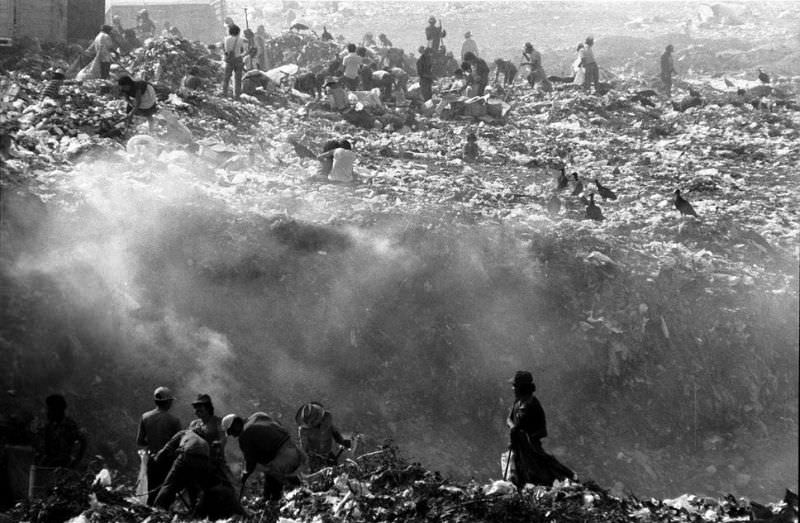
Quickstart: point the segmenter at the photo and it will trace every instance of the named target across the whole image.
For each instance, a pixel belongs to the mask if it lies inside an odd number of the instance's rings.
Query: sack
[[[135,492],[135,497],[136,503],[142,504],[146,504],[148,495],[148,491],[149,485],[148,486],[147,474],[149,455],[146,450],[139,450],[140,465]]]

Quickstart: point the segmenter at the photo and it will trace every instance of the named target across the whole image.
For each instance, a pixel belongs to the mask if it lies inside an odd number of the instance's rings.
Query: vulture
[[[770,83],[770,79],[769,75],[759,68],[758,71],[758,79],[764,84],[768,84]]]
[[[572,175],[574,179],[574,187],[572,193],[573,196],[577,196],[581,194],[583,192],[584,188],[583,183],[579,180],[578,173],[573,171]]]
[[[613,200],[617,200],[617,194],[612,190],[608,188],[601,185],[596,178],[594,181],[600,195],[604,200],[608,199]]]
[[[585,218],[597,221],[601,221],[604,219],[601,208],[595,204],[594,199],[594,194],[592,193],[586,207],[585,214]]]
[[[691,203],[682,197],[679,189],[674,190],[675,197],[674,204],[677,210],[679,210],[682,215],[691,215],[695,217],[699,218]]]

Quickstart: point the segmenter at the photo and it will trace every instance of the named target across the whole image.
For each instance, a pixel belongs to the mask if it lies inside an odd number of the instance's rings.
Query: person
[[[480,154],[480,150],[477,144],[477,138],[474,132],[470,132],[467,137],[467,142],[464,146],[463,151],[463,159],[468,162],[475,162]]]
[[[353,166],[355,158],[351,143],[348,140],[344,139],[337,142],[333,148],[323,152],[318,157],[322,163],[327,158],[331,159],[331,167],[328,176],[328,181],[334,182],[349,183],[354,180],[353,171]]]
[[[193,429],[185,429],[174,434],[162,448],[155,454],[154,461],[157,466],[168,470],[163,482],[154,500],[154,506],[166,510],[171,506],[177,494],[185,489],[195,493],[203,491],[213,486],[215,482],[210,461],[210,447],[208,442]],[[194,499],[192,505],[196,504]]]
[[[333,425],[332,415],[320,403],[310,402],[301,406],[296,413],[295,419],[298,426],[298,439],[301,450],[305,452],[308,457],[308,466],[310,471],[314,472],[326,466],[335,465],[338,457],[333,450],[333,444],[335,443],[349,449],[351,445],[351,441],[343,436],[337,427]]]
[[[489,68],[485,61],[468,51],[463,59],[470,65],[471,74],[470,77],[470,83],[475,86],[475,96],[483,96],[489,81]]]
[[[112,26],[114,33],[118,34],[120,38],[121,38],[125,30],[121,22],[121,17],[118,15],[114,15],[112,18]]]
[[[465,73],[463,69],[459,68],[454,71],[453,75],[453,79],[450,84],[447,88],[447,93],[461,95],[463,95],[467,85],[467,81],[465,77]]]
[[[64,72],[61,68],[57,68],[49,73],[49,79],[45,85],[44,89],[42,91],[41,96],[42,100],[49,98],[55,101],[61,100],[60,89],[64,82],[65,78]]]
[[[222,426],[227,435],[238,438],[240,448],[244,458],[245,464],[241,479],[241,493],[243,493],[248,479],[260,464],[264,469],[264,498],[273,501],[279,500],[282,494],[283,486],[297,481],[297,472],[304,465],[305,457],[292,441],[289,433],[279,422],[263,412],[255,412],[246,421],[235,414],[228,414],[223,419]]]
[[[34,439],[35,463],[41,467],[60,467],[73,469],[77,468],[84,456],[88,445],[87,437],[74,420],[66,415],[67,404],[63,394],[54,394],[46,397],[46,422],[36,432]]]
[[[475,56],[479,56],[478,49],[476,42],[472,38],[472,33],[468,30],[464,35],[465,40],[462,45],[461,52],[461,58],[463,62],[465,56],[467,52],[472,52]]]
[[[419,77],[420,91],[423,101],[429,101],[432,97],[432,88],[434,79],[432,69],[433,65],[431,55],[431,47],[419,47],[420,56],[416,63],[417,73]]]
[[[136,439],[138,447],[147,453],[149,460],[147,471],[148,493],[147,504],[152,506],[163,482],[170,470],[164,464],[153,459],[160,450],[171,440],[173,436],[181,430],[181,424],[178,418],[168,411],[172,408],[174,398],[169,388],[161,386],[155,389],[153,396],[155,408],[142,414]]]
[[[165,21],[163,27],[161,34],[161,38],[166,38],[171,36],[171,25],[169,21]]]
[[[126,29],[123,33],[123,40],[125,48],[129,52],[134,49],[141,47],[141,42],[138,38],[134,29]]]
[[[527,484],[551,486],[555,480],[574,479],[574,473],[555,458],[543,450],[541,440],[547,436],[546,419],[544,411],[539,401],[534,395],[536,388],[530,371],[517,371],[511,381],[515,396],[515,400],[506,421],[510,431],[510,448],[514,467],[509,480],[519,488]]]
[[[361,47],[377,47],[377,44],[372,33],[370,32],[366,32],[368,33],[365,33],[361,43]]]
[[[674,62],[672,54],[674,50],[673,44],[667,45],[664,53],[662,54],[660,62],[660,68],[661,78],[664,88],[666,96],[669,98],[671,97],[672,75],[677,73],[674,67]]]
[[[403,98],[406,95],[409,75],[403,68],[387,66],[385,69],[390,72],[394,79],[394,84],[396,89],[402,92]]]
[[[217,51],[217,46],[214,44],[210,44],[207,46],[208,52],[208,58],[211,60],[220,61],[223,59]]]
[[[356,44],[350,42],[347,47],[348,54],[343,58],[343,66],[344,70],[342,79],[345,85],[349,90],[354,91],[358,89],[360,68],[363,63],[363,58],[357,54]]]
[[[427,45],[433,52],[438,52],[442,38],[446,37],[446,30],[443,29],[440,21],[437,27],[435,17],[431,16],[428,21],[429,25],[425,29]]]
[[[340,82],[333,78],[330,78],[325,81],[324,88],[326,89],[327,99],[329,106],[332,111],[340,111],[345,109],[349,106],[346,92]]]
[[[529,67],[529,73],[527,77],[530,87],[534,87],[537,82],[539,82],[542,89],[549,92],[552,88],[543,68],[541,53],[535,49],[531,43],[527,42],[525,45],[523,53],[523,58]]]
[[[207,441],[211,445],[212,458],[224,459],[224,449],[226,442],[226,436],[224,431],[221,426],[221,418],[215,415],[214,406],[211,397],[207,394],[198,394],[197,399],[191,404],[197,417],[189,423],[188,428],[193,430]]]
[[[203,88],[203,79],[199,76],[200,72],[198,67],[192,66],[184,76],[181,81],[181,89],[190,90],[197,90]]]
[[[150,18],[147,9],[141,9],[137,15],[137,28],[136,26],[137,37],[142,40],[153,37],[156,31],[156,27],[154,23]]]
[[[579,43],[576,49],[576,58],[572,65],[572,69],[574,74],[573,84],[576,85],[582,86],[584,82],[585,78],[585,71],[581,64],[581,56],[584,45],[583,43]]]
[[[380,43],[382,47],[389,48],[393,47],[392,42],[390,41],[385,33],[381,33],[378,38]]]
[[[115,43],[111,35],[113,31],[113,27],[109,25],[103,25],[100,31],[96,36],[92,44],[92,48],[96,54],[95,60],[99,61],[99,75],[101,79],[108,79],[109,77],[112,58],[112,51],[116,48]]]
[[[244,64],[244,57],[247,52],[247,45],[246,40],[240,37],[240,28],[234,24],[230,26],[228,31],[229,35],[224,39],[223,46],[223,50],[225,62],[225,66],[222,95],[227,96],[230,82],[232,74],[234,77],[234,98],[239,99],[241,92],[241,86]]]
[[[269,68],[268,59],[266,52],[266,42],[269,38],[264,25],[259,25],[256,31],[254,40],[257,51],[256,59],[260,70],[266,70]]]
[[[158,110],[155,90],[153,86],[145,81],[135,81],[127,75],[119,78],[118,83],[120,92],[126,99],[128,103],[127,109],[126,124],[129,127],[132,122],[134,115],[144,116],[148,121],[148,125],[151,133],[153,129],[153,116]]]
[[[244,60],[244,71],[258,70],[257,51],[256,47],[250,47]]]
[[[594,56],[593,49],[594,40],[592,36],[588,36],[585,40],[584,48],[581,51],[581,65],[585,72],[584,85],[584,89],[588,91],[590,86],[593,85],[596,93],[598,88],[599,76],[599,69]]]
[[[380,88],[382,100],[387,101],[391,99],[394,88],[395,79],[391,72],[387,70],[389,68],[380,69],[376,69],[374,64],[370,69],[371,73],[370,84],[371,86]]]
[[[494,82],[497,83],[499,75],[503,73],[503,86],[508,86],[513,85],[515,79],[518,71],[516,66],[509,60],[505,60],[501,58],[497,58],[495,61],[496,73]]]

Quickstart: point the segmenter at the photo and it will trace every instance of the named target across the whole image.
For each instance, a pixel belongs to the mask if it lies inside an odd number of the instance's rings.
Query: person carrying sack
[[[237,25],[231,24],[228,31],[229,35],[224,40],[223,46],[224,50],[225,69],[222,94],[227,97],[229,84],[232,74],[234,77],[234,98],[238,100],[241,94],[243,72],[244,66],[244,57],[247,53],[248,44],[246,40],[240,37],[240,29]]]

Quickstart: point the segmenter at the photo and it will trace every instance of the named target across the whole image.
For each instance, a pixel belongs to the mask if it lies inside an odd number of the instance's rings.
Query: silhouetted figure
[[[596,221],[602,221],[604,218],[601,208],[595,204],[594,197],[594,193],[591,193],[589,199],[586,203],[585,216],[586,219],[590,219]]]
[[[764,72],[760,67],[758,70],[758,79],[764,84],[769,84],[771,80],[768,74]]]
[[[87,438],[74,420],[66,416],[67,403],[63,395],[55,394],[46,397],[46,423],[38,429],[34,440],[35,460],[37,465],[43,467],[53,467],[76,468],[84,457],[87,447]]]
[[[683,215],[690,215],[699,218],[691,203],[682,197],[678,188],[674,192],[675,196],[674,203],[676,209]]]
[[[583,192],[584,188],[582,181],[580,180],[577,172],[573,172],[572,175],[574,179],[574,186],[573,190],[571,194],[574,196],[578,196]]]
[[[610,199],[611,200],[616,200],[617,196],[614,191],[600,184],[596,178],[594,181],[600,195],[604,200]]]
[[[156,455],[170,440],[173,436],[181,430],[181,425],[179,419],[169,412],[171,408],[174,398],[170,390],[165,387],[158,387],[154,392],[153,398],[156,408],[144,413],[141,418],[137,435],[137,446],[146,451],[150,458],[147,468],[147,479],[149,492],[147,499],[147,504],[152,506],[160,488],[169,471],[169,463],[159,462],[154,459]]]

